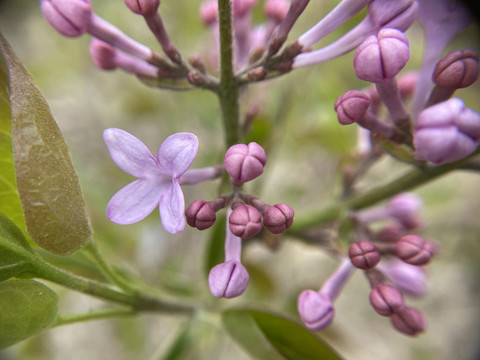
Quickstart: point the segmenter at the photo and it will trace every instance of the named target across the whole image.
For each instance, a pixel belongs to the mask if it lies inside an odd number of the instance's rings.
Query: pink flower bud
[[[391,243],[395,242],[403,235],[404,231],[404,229],[402,225],[394,223],[386,226],[380,229],[375,235],[375,240],[378,241],[382,242]]]
[[[185,214],[187,223],[192,227],[202,230],[206,229],[210,227],[215,223],[216,219],[216,215],[214,210],[211,204],[202,200],[196,200],[186,209]]]
[[[430,261],[434,254],[434,249],[433,245],[428,242],[424,241],[422,237],[414,234],[409,234],[401,237],[397,242],[397,248],[396,250],[397,256],[405,262],[409,264],[418,266],[427,264]]]
[[[100,40],[94,38],[91,43],[90,48],[90,53],[93,61],[96,66],[101,69],[108,70],[112,70],[117,68],[116,53],[117,50],[110,45]]]
[[[317,330],[321,330],[325,328],[333,321],[335,310],[331,299],[327,295],[311,290],[306,290],[301,293],[298,299],[298,311],[303,322],[308,329],[316,331]]]
[[[207,0],[201,4],[200,11],[200,15],[205,24],[209,26],[214,24],[218,22],[218,4],[217,0]]]
[[[414,135],[414,144],[416,151],[416,155],[420,158],[436,164],[440,164],[452,162],[462,159],[474,151],[480,142],[480,114],[465,108],[463,101],[453,97],[452,99],[436,104],[422,111],[417,120]]]
[[[372,35],[363,41],[356,51],[353,62],[357,77],[363,80],[377,83],[393,79],[407,63],[410,56],[408,40],[404,33],[396,29],[388,28],[383,28],[376,35]]]
[[[400,311],[395,313],[391,316],[391,320],[394,327],[399,331],[407,335],[413,336],[425,331],[427,326],[426,321],[422,313],[418,310],[414,308],[409,307],[405,307]]]
[[[160,4],[160,0],[125,0],[125,3],[128,8],[133,12],[140,15],[146,16],[151,15],[157,12]]]
[[[380,259],[380,254],[375,245],[369,241],[362,240],[351,244],[348,251],[350,259],[353,265],[358,268],[363,270],[367,270],[373,268],[379,263]]]
[[[252,237],[260,232],[262,228],[261,217],[262,217],[259,211],[250,205],[240,205],[234,209],[229,218],[229,227],[231,231],[234,235],[244,239]]]
[[[237,144],[230,147],[226,153],[224,162],[226,171],[232,178],[236,182],[244,183],[254,179],[263,173],[263,170],[266,163],[267,159],[264,149],[255,142],[252,142],[247,145],[243,144]]]
[[[65,36],[72,37],[77,37],[83,34],[87,31],[88,24],[91,20],[92,12],[91,4],[89,0],[41,0],[41,9],[44,17],[56,31]]]
[[[388,204],[388,210],[391,216],[400,222],[405,228],[409,229],[413,229],[418,227],[420,223],[418,216],[423,204],[421,198],[416,195],[412,193],[402,193],[391,198]]]
[[[291,226],[293,222],[294,212],[292,208],[286,204],[280,203],[281,204],[276,204],[268,208],[268,210],[264,213],[263,218],[263,223],[266,229],[274,234],[278,234],[282,233]]]
[[[455,89],[468,87],[475,82],[479,75],[478,55],[472,50],[468,49],[451,52],[448,54],[439,61],[434,69],[433,80],[436,84],[442,87],[455,88]]]
[[[370,105],[370,100],[369,96],[365,93],[361,91],[355,90],[351,90],[338,97],[334,105],[334,108],[337,113],[337,117],[340,124],[345,125],[351,124],[360,120],[365,114],[367,112]]]
[[[209,273],[208,281],[210,290],[213,296],[219,298],[223,297],[228,298],[236,297],[242,294],[245,290],[249,281],[249,277],[248,273],[242,264],[237,261],[231,260],[224,263],[216,265]]]
[[[234,16],[242,17],[243,16],[252,9],[255,4],[256,4],[257,0],[233,0],[233,12]]]
[[[405,306],[404,298],[401,292],[396,288],[392,286],[382,284],[373,288],[369,295],[369,299],[372,306],[377,313],[383,316],[390,316],[397,312],[401,311]]]
[[[290,4],[287,0],[268,0],[265,4],[264,9],[266,16],[271,19],[277,23],[280,23],[285,17],[288,11]]]

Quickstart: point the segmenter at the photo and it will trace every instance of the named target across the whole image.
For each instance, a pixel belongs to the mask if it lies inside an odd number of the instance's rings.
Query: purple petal
[[[127,173],[133,176],[144,179],[147,178],[158,177],[163,175],[160,171],[155,158],[144,144],[138,139],[127,132],[120,129],[110,128],[103,132],[104,141],[112,159],[118,167]]]
[[[161,145],[158,151],[157,158],[161,168],[170,174],[174,179],[178,179],[189,167],[192,163],[197,153],[198,147],[198,139],[194,134],[188,133],[177,133],[168,137]]]
[[[162,224],[166,231],[173,233],[177,233],[183,231],[185,227],[184,209],[185,205],[183,193],[179,184],[175,182],[168,184],[162,195],[159,208]]]
[[[108,218],[112,221],[119,224],[131,224],[139,221],[143,219],[147,216],[158,206],[162,193],[167,185],[148,181],[140,180],[136,180],[123,188],[114,195],[107,205],[106,213]]]

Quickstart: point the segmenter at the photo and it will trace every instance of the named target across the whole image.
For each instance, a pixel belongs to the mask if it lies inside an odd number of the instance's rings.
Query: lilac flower
[[[426,275],[425,268],[408,264],[399,259],[393,259],[390,261],[381,262],[378,266],[379,270],[383,272],[392,282],[395,287],[406,294],[412,296],[422,296],[427,292]]]
[[[134,136],[120,129],[111,128],[104,131],[104,140],[114,162],[125,172],[139,178],[123,188],[114,195],[108,204],[106,212],[109,219],[119,224],[130,224],[140,221],[150,214],[158,205],[162,224],[169,233],[176,233],[181,231],[185,228],[184,209],[184,197],[180,186],[182,177],[195,158],[198,147],[198,140],[195,135],[188,133],[177,133],[170,136],[162,143],[155,158],[144,144]]]

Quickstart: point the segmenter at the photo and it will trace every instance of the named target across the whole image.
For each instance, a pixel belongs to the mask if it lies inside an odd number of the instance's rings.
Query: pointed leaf
[[[23,207],[28,233],[37,244],[48,251],[61,255],[71,254],[90,241],[91,232],[77,176],[71,162],[66,144],[59,129],[52,116],[45,100],[34,84],[30,75],[16,57],[6,40],[0,35],[0,49],[8,70],[9,78],[9,90],[11,107],[15,165],[17,185]]]
[[[46,286],[38,282],[31,280],[8,280],[0,284],[0,349],[5,348],[31,336],[36,335],[52,323],[57,313],[57,304],[58,298],[56,294]]]
[[[26,228],[23,211],[15,180],[15,171],[13,157],[11,133],[11,122],[8,76],[7,65],[0,56],[0,200],[0,211],[15,222],[22,230],[26,232]]]
[[[243,309],[237,310],[229,310],[224,313],[223,318],[229,332],[249,353],[259,359],[273,359],[271,354],[267,352],[268,346],[262,342],[262,338],[282,356],[281,358],[292,360],[338,360],[342,358],[319,338],[297,322],[275,314],[257,310]],[[247,322],[246,317],[257,326],[257,331],[250,325],[247,331]],[[256,350],[252,350],[256,346],[261,346],[263,351],[260,355]],[[243,326],[244,330],[240,330]]]

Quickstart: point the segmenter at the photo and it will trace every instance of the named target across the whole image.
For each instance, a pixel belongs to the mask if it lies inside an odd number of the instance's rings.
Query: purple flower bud
[[[210,26],[218,22],[218,4],[217,0],[207,0],[201,4],[200,13],[200,15],[202,19],[206,25]]]
[[[423,240],[423,238],[417,235],[413,234],[409,234],[401,237],[397,242],[397,248],[396,250],[397,256],[405,262],[409,264],[418,266],[427,264],[433,256],[435,251],[432,244]]]
[[[321,330],[327,327],[333,321],[335,310],[331,299],[327,295],[311,290],[306,290],[301,293],[299,297],[297,306],[301,319],[308,329],[316,331],[317,330]]]
[[[252,9],[255,4],[256,4],[257,0],[233,0],[233,7],[232,5],[234,17],[235,16],[241,17],[243,16]]]
[[[442,87],[454,88],[456,89],[468,87],[475,82],[479,75],[478,55],[472,50],[467,49],[452,52],[448,54],[439,61],[436,66],[433,73],[433,81],[438,85]]]
[[[292,225],[293,221],[294,213],[293,209],[289,206],[283,203],[279,203],[269,207],[267,211],[263,215],[263,224],[267,230],[274,234],[278,234],[282,233]]]
[[[399,331],[407,335],[414,336],[420,333],[425,331],[427,326],[426,321],[422,313],[418,310],[414,308],[409,307],[405,307],[400,311],[395,313],[391,316],[391,320],[394,327]]]
[[[410,229],[418,228],[419,224],[418,214],[422,207],[423,203],[420,197],[412,193],[402,193],[391,198],[388,204],[388,210],[391,216],[400,222],[405,228]]]
[[[208,281],[210,290],[213,296],[217,298],[225,297],[226,298],[232,298],[241,295],[245,290],[249,281],[249,276],[243,265],[239,261],[231,260],[217,265],[210,270]]]
[[[379,263],[380,259],[380,254],[377,248],[374,244],[369,241],[362,240],[351,244],[348,251],[349,256],[351,261],[354,266],[365,271],[374,267]]]
[[[438,164],[453,162],[461,159],[473,152],[479,144],[480,138],[480,115],[472,110],[465,108],[464,104],[460,99],[452,98],[450,100],[436,104],[424,110],[418,117],[414,134],[414,144],[417,156],[433,163]]]
[[[267,159],[264,149],[255,142],[252,142],[247,145],[243,144],[237,144],[230,147],[225,154],[225,160],[224,162],[227,173],[231,176],[233,180],[240,183],[244,183],[254,179],[263,173],[263,170],[266,163]]]
[[[393,79],[406,64],[410,56],[408,40],[404,33],[396,29],[386,28],[380,30],[377,35],[371,35],[359,46],[355,54],[353,62],[357,77],[363,80],[377,83]]]
[[[274,22],[279,23],[283,21],[288,11],[290,5],[288,1],[286,0],[267,0],[264,6],[264,10],[267,17],[273,20]]]
[[[416,0],[398,0],[394,1],[388,0],[373,0],[370,4],[368,10],[371,20],[377,28],[396,28],[402,31],[404,31],[409,28],[411,24],[415,21],[418,11],[418,5]]]
[[[44,17],[56,31],[65,36],[72,37],[76,37],[84,34],[87,30],[88,24],[91,20],[92,12],[91,4],[89,0],[41,0],[41,9]]]
[[[386,226],[380,229],[375,235],[375,240],[378,241],[382,242],[391,243],[395,242],[402,236],[404,232],[404,228],[402,225],[394,223]]]
[[[388,285],[380,284],[372,289],[369,296],[369,299],[372,306],[377,313],[383,316],[391,316],[396,313],[402,310],[405,306],[404,298],[401,292],[396,288],[392,286]]]
[[[388,262],[383,262],[377,266],[392,282],[394,286],[404,293],[413,296],[422,296],[427,292],[425,268],[408,264],[400,260],[395,259]]]
[[[211,204],[202,200],[195,200],[186,210],[185,214],[187,223],[192,227],[202,230],[206,229],[210,227],[215,223],[216,219],[216,215],[214,210]]]
[[[92,39],[90,47],[90,51],[92,59],[94,63],[98,68],[106,70],[112,70],[117,68],[116,53],[117,50],[110,45],[100,40],[96,39]]]
[[[334,108],[337,114],[337,117],[340,124],[345,125],[351,124],[360,121],[367,111],[370,105],[370,97],[365,93],[361,91],[355,90],[351,90],[338,97],[334,105]]]
[[[261,231],[262,227],[261,219],[262,217],[259,211],[250,205],[238,205],[233,211],[229,217],[229,227],[231,231],[234,235],[244,239],[252,237],[257,234]]]
[[[133,12],[140,15],[146,16],[151,15],[157,12],[160,4],[160,0],[125,0],[125,3],[128,8]]]

